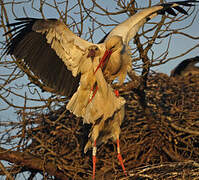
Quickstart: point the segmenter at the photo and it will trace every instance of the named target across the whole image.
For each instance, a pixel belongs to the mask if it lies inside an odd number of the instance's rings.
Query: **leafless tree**
[[[65,110],[65,105],[68,100],[63,96],[57,95],[55,91],[48,87],[33,74],[23,62],[22,60],[18,60],[13,57],[4,55],[0,60],[0,145],[0,175],[5,176],[9,179],[15,179],[17,176],[25,179],[75,179],[88,178],[91,173],[91,163],[89,155],[82,155],[81,151],[84,143],[81,137],[85,130],[81,119],[75,117]],[[150,100],[150,92],[149,87],[154,90],[153,98],[158,95],[151,82],[155,84],[161,81],[160,86],[165,86],[169,77],[161,74],[160,79],[150,80],[151,68],[157,66],[164,64],[177,58],[182,57],[199,47],[199,43],[186,49],[180,50],[180,54],[173,56],[169,55],[176,37],[182,38],[186,41],[197,41],[199,36],[188,33],[193,24],[198,23],[197,19],[198,15],[198,9],[196,5],[195,7],[187,7],[188,15],[169,16],[165,15],[147,23],[139,32],[131,43],[131,54],[133,58],[132,68],[137,72],[139,76],[135,78],[130,72],[127,81],[122,87],[118,87],[122,94],[127,100],[126,123],[134,116],[135,116],[131,129],[124,124],[123,132],[120,136],[126,136],[123,139],[123,147],[122,151],[131,153],[127,149],[134,151],[133,156],[134,160],[126,156],[127,166],[133,168],[142,166],[146,163],[159,163],[175,161],[182,161],[190,159],[195,161],[198,154],[195,150],[184,153],[183,148],[191,148],[193,142],[198,143],[198,129],[189,130],[183,134],[188,133],[191,140],[186,147],[180,147],[180,150],[170,144],[158,144],[167,156],[160,153],[158,159],[155,155],[156,151],[149,148],[150,144],[160,142],[152,134],[146,142],[141,136],[149,136],[148,131],[154,132],[157,128],[157,119],[163,120],[159,116],[152,113],[150,103],[159,110],[158,100],[152,103]],[[5,43],[8,42],[9,35],[3,36],[9,29],[5,24],[13,22],[15,18],[25,17],[54,18],[59,18],[69,26],[71,30],[75,32],[80,36],[85,39],[96,43],[102,39],[104,35],[116,25],[143,8],[150,7],[159,1],[153,0],[144,1],[132,0],[113,0],[105,2],[93,0],[76,0],[72,1],[66,0],[42,0],[38,1],[32,0],[0,0],[1,9],[0,26],[0,49],[1,55],[3,55],[4,49]],[[105,147],[101,148],[99,153],[105,160],[97,168],[101,170],[98,177],[103,175],[104,179],[111,176],[118,178],[122,178],[122,174],[117,163],[111,159],[114,155],[110,153],[114,146],[110,142]],[[178,139],[177,131],[183,131],[168,119],[164,121],[164,126],[172,127],[172,129],[168,134],[161,130],[162,135],[172,139],[172,144],[175,140],[185,144],[190,139]],[[194,111],[190,116],[195,120],[199,115]],[[143,150],[140,146],[145,143],[149,145]],[[145,130],[136,131],[142,124]],[[138,143],[132,147],[130,139]],[[150,122],[150,128],[146,128],[143,124],[148,126],[146,122]],[[189,163],[194,167],[199,168],[195,163]],[[174,108],[173,113],[179,111],[184,112]],[[181,167],[179,163],[174,167]],[[183,167],[190,167],[185,163]],[[159,0],[160,4],[166,1]],[[179,86],[173,83],[179,88],[182,83]],[[164,107],[162,111],[166,112]],[[161,49],[157,50],[161,45]],[[176,100],[172,105],[176,104]]]

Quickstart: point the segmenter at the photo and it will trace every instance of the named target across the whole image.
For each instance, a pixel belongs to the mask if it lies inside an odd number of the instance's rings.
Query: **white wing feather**
[[[128,45],[130,40],[134,37],[139,30],[144,24],[148,19],[151,19],[158,15],[158,11],[159,11],[164,8],[162,5],[158,5],[142,10],[129,18],[125,21],[114,28],[107,37],[106,40],[107,40],[111,37],[115,35],[118,35],[122,37],[123,39],[124,44]],[[178,6],[180,5],[176,3],[174,3],[169,7],[173,7]]]
[[[72,71],[72,75],[76,77],[78,73],[80,68],[79,65],[83,63],[79,63],[86,52],[87,48],[93,44],[79,37],[67,28],[65,24],[58,20],[57,21],[51,20],[37,20],[34,25],[32,29],[37,32],[40,33],[45,34],[47,41],[55,51],[56,53],[65,64],[67,66],[68,70]]]

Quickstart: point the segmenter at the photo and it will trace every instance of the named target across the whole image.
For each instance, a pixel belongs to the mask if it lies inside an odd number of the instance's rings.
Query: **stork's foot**
[[[120,153],[120,150],[119,139],[117,139],[117,151],[118,155],[117,156],[120,163],[122,167],[124,173],[127,177],[127,173],[124,166],[122,157]]]
[[[93,169],[93,174],[92,179],[94,180],[95,178],[96,164],[96,155],[97,149],[96,144],[96,140],[95,140],[93,145],[92,154]],[[120,153],[120,150],[119,139],[117,139],[117,153],[118,153],[117,157],[122,167],[124,173],[127,177],[127,173],[124,166],[122,157]]]

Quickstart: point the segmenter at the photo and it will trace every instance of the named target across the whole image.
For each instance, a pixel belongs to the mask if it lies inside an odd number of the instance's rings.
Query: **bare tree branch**
[[[63,172],[59,171],[55,165],[51,162],[46,162],[45,164],[45,168],[43,165],[43,160],[39,159],[40,158],[35,157],[28,153],[16,151],[9,151],[5,149],[1,148],[0,149],[0,159],[3,160],[11,162],[26,168],[28,169],[32,169],[40,171],[42,171],[44,167],[45,169],[49,174],[54,176],[59,179],[66,179],[66,177]]]

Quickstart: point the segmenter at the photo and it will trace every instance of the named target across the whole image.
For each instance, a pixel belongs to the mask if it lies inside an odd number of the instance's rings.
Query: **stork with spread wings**
[[[95,157],[96,152],[96,144],[104,142],[111,138],[118,141],[118,155],[119,153],[119,141],[120,127],[121,123],[124,118],[124,107],[125,99],[114,94],[113,90],[109,84],[117,77],[120,85],[123,83],[127,73],[131,68],[131,58],[128,46],[129,42],[136,34],[140,28],[148,21],[158,15],[167,13],[176,16],[175,10],[183,14],[188,14],[181,6],[192,6],[199,1],[190,0],[188,1],[179,1],[156,5],[152,7],[144,9],[117,26],[108,34],[100,44],[93,44],[75,35],[62,21],[54,19],[19,18],[16,23],[8,24],[7,27],[12,28],[7,34],[13,33],[6,47],[5,54],[13,55],[18,59],[23,59],[32,72],[37,76],[48,86],[56,90],[57,93],[68,97],[72,96],[67,106],[70,111],[76,115],[82,117],[84,122],[93,124],[92,130],[90,134],[90,138],[85,148],[85,153],[89,147],[93,147],[93,157]],[[93,167],[95,170],[95,161]]]

